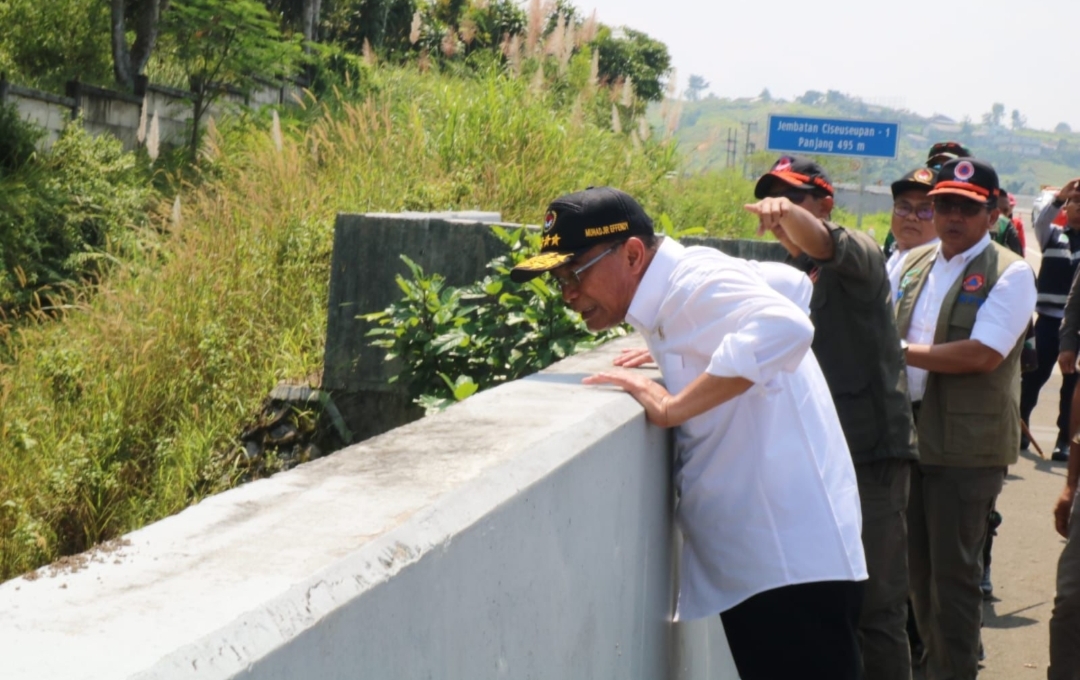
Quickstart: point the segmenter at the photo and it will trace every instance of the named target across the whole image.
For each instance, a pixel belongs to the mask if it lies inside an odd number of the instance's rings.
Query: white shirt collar
[[[952,259],[946,261],[942,253],[940,242],[938,245],[936,260],[949,265],[961,264],[965,266],[973,259],[983,252],[986,248],[990,246],[991,240],[988,231],[977,243],[967,250],[954,256]]]
[[[656,325],[656,319],[668,287],[667,284],[676,267],[685,247],[669,237],[664,237],[638,286],[625,318],[633,327],[644,332],[652,331]]]

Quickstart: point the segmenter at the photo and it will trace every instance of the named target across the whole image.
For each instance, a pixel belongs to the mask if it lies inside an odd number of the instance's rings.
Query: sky
[[[691,74],[702,75],[710,84],[709,91],[720,97],[754,97],[767,87],[773,96],[790,99],[809,90],[837,90],[867,101],[910,110],[924,116],[940,113],[960,121],[965,115],[977,122],[997,101],[1005,105],[1007,122],[1015,108],[1028,119],[1028,127],[1051,130],[1062,121],[1080,132],[1080,97],[1066,85],[1080,72],[1080,44],[1071,28],[1080,18],[1075,0],[1030,0],[1022,4],[1003,0],[911,0],[901,3],[872,0],[764,0],[573,0],[586,17],[595,9],[602,24],[635,28],[667,44],[682,92]]]

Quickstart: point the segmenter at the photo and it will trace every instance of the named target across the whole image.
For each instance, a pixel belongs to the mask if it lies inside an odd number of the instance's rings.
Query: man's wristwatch
[[[900,347],[902,352],[906,355],[909,345],[906,339],[901,338],[900,341]]]

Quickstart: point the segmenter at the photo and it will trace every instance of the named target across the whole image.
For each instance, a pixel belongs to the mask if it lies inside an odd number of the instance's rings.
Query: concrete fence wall
[[[81,113],[85,128],[93,134],[110,134],[120,139],[127,151],[138,147],[137,134],[144,104],[147,111],[147,127],[156,111],[159,118],[159,139],[161,144],[186,144],[193,115],[193,95],[189,91],[140,82],[135,94],[115,91],[75,82],[69,83],[65,96],[19,86],[0,79],[0,104],[13,104],[23,118],[45,129],[46,133],[43,144],[47,149],[54,143],[66,124]],[[291,82],[279,83],[267,82],[248,95],[233,89],[227,90],[209,110],[208,115],[215,118],[231,107],[244,106],[255,109],[268,105],[278,105],[293,101],[303,91],[299,85]]]
[[[689,624],[672,624],[677,536],[672,527],[669,432],[648,426],[637,403],[617,390],[580,385],[581,377],[608,366],[620,347],[641,342],[630,338],[590,353],[573,357],[536,375],[481,393],[443,412],[281,474],[231,490],[127,536],[124,544],[88,555],[79,568],[48,568],[0,586],[0,656],[5,680],[104,678],[386,679],[589,678],[593,680],[736,679],[718,616]]]

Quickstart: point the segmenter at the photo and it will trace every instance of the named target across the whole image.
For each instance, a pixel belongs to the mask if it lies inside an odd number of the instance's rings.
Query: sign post
[[[784,151],[801,154],[850,156],[864,159],[877,158],[895,158],[897,154],[899,130],[899,124],[867,121],[774,115],[768,116],[767,149],[773,151]],[[860,169],[859,205],[857,213],[858,225],[861,227],[867,163],[863,159]]]

